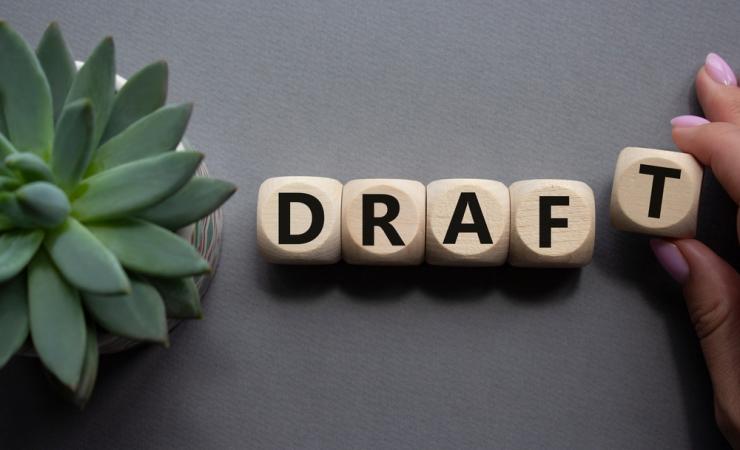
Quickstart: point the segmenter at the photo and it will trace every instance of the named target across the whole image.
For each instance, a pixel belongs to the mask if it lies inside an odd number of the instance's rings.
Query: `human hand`
[[[740,274],[701,242],[693,239],[664,240],[653,239],[651,246],[658,260],[674,279],[682,285],[690,316],[701,345],[713,385],[715,417],[720,429],[734,448],[740,448]],[[710,53],[696,77],[697,96],[708,120],[695,116],[678,116],[671,121],[673,140],[682,151],[692,154],[699,162],[709,167],[736,204],[740,205],[740,88],[731,67],[718,55]],[[737,217],[738,240],[740,241],[740,208]]]

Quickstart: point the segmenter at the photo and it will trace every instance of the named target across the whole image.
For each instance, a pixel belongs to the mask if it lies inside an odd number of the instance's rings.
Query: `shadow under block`
[[[257,234],[259,250],[268,262],[283,264],[332,264],[340,261],[341,251],[341,218],[342,184],[334,179],[318,177],[290,176],[270,178],[263,182],[259,190],[257,212]]]
[[[610,211],[612,224],[618,229],[660,236],[679,238],[687,238],[694,237],[696,233],[698,207],[703,175],[703,168],[690,154],[671,151],[632,147],[627,147],[620,152],[615,169],[612,190]]]
[[[511,233],[509,255],[509,264],[519,267],[580,267],[588,264],[592,258],[595,236],[595,202],[593,192],[589,186],[579,181],[542,179],[515,182],[509,187],[511,203]]]
[[[433,265],[466,266],[500,266],[507,260],[509,246],[510,201],[508,188],[504,184],[497,181],[477,179],[445,179],[432,182],[427,187],[426,248],[426,262]]]
[[[422,263],[424,258],[425,243],[426,187],[417,181],[394,179],[360,179],[350,181],[344,185],[342,204],[342,254],[345,261],[351,264],[374,265],[417,265]]]

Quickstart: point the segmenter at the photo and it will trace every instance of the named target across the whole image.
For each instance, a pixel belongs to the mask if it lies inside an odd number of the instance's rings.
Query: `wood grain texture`
[[[696,232],[699,200],[703,176],[703,170],[700,164],[689,154],[671,151],[634,147],[627,147],[620,152],[615,169],[612,189],[610,210],[612,223],[617,229],[666,237],[683,238],[695,237]],[[645,166],[665,168],[680,171],[672,173],[681,177],[665,177],[662,192],[662,201],[656,202],[653,195],[655,176],[645,172]]]
[[[270,178],[263,182],[259,190],[257,212],[257,232],[258,248],[266,260],[273,263],[288,264],[332,264],[340,261],[341,251],[341,218],[342,184],[335,179],[318,177],[293,176]],[[323,209],[324,223],[320,233],[309,242],[289,244],[279,242],[279,208],[278,201],[280,193],[305,193],[317,198]],[[300,234],[306,232],[311,225],[312,215],[308,206],[297,202],[290,205],[290,234]]]
[[[396,179],[362,179],[349,181],[344,187],[342,207],[342,249],[343,259],[349,264],[378,265],[417,265],[423,263],[425,248],[426,190],[424,185],[417,181]],[[388,235],[381,227],[375,226],[372,231],[373,245],[363,244],[363,219],[363,209],[364,197],[370,195],[390,196],[398,202],[398,214],[390,223],[403,245],[393,245]],[[372,213],[376,217],[382,217],[389,213],[387,205],[375,202]]]
[[[593,192],[589,186],[582,182],[570,180],[539,179],[515,182],[509,187],[511,202],[511,231],[509,261],[511,265],[521,267],[580,267],[588,264],[592,258],[595,236],[595,204]],[[563,199],[562,204],[554,204],[547,208],[550,218],[559,223],[544,228],[549,229],[549,243],[545,243],[542,234],[542,222],[541,212],[544,199],[554,197]]]
[[[433,265],[466,266],[499,266],[506,262],[509,246],[510,201],[508,188],[502,182],[480,179],[444,179],[435,181],[427,185],[426,252],[426,262]],[[453,242],[444,243],[449,233],[451,221],[460,204],[464,209],[463,224],[471,224],[477,220],[483,219],[487,233],[482,234],[471,231],[457,233]],[[469,193],[474,195],[473,204]]]

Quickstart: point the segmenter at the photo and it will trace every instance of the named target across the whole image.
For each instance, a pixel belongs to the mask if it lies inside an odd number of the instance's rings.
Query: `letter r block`
[[[508,188],[501,182],[491,180],[473,179],[444,179],[434,181],[427,186],[426,257],[427,263],[434,265],[463,266],[500,266],[506,261],[509,248],[510,201]]]
[[[341,216],[342,184],[333,178],[290,176],[270,178],[264,181],[259,189],[257,211],[257,236],[259,250],[268,262],[284,264],[332,264],[339,261],[341,254]]]
[[[416,181],[393,179],[362,179],[350,181],[344,185],[342,205],[342,252],[344,260],[351,264],[376,265],[420,265],[424,258],[425,242],[426,192],[424,185]]]
[[[615,170],[612,190],[610,211],[612,224],[618,229],[660,236],[679,238],[695,237],[696,231],[698,209],[703,173],[701,165],[689,154],[671,151],[632,147],[627,147],[620,152]]]
[[[595,202],[593,193],[589,186],[579,181],[565,180],[526,180],[513,183],[509,188],[511,203],[511,233],[509,259],[511,265],[521,267],[580,267],[588,264],[592,258],[595,236]]]

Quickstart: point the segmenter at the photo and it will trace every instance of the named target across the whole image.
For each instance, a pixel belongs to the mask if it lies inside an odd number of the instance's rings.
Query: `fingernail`
[[[661,265],[668,273],[675,280],[680,284],[684,284],[688,280],[689,274],[689,267],[686,260],[676,245],[670,242],[660,239],[651,239],[650,242],[651,247],[658,261]]]
[[[683,128],[686,127],[692,127],[706,124],[710,122],[706,119],[698,116],[690,115],[682,115],[673,118],[670,122],[673,127]]]
[[[708,74],[712,79],[718,83],[728,86],[737,86],[737,79],[732,69],[725,60],[715,53],[709,53],[706,58],[705,63],[705,67]]]

